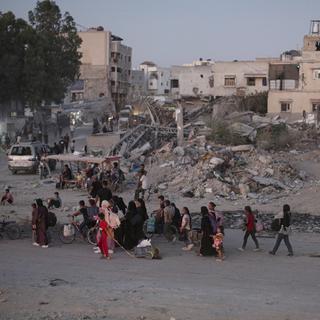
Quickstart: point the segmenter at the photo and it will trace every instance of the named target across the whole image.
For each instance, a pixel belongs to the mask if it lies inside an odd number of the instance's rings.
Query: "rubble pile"
[[[168,145],[157,152],[157,165],[161,168],[167,167],[170,169],[166,175],[161,176],[157,183],[160,190],[170,190],[170,192],[180,193],[183,197],[193,197],[202,198],[207,193],[230,200],[236,200],[240,198],[253,199],[258,202],[265,203],[275,198],[285,196],[290,192],[295,192],[303,187],[307,175],[303,172],[297,172],[290,164],[286,157],[286,153],[271,154],[267,152],[258,151],[253,145],[225,146],[218,146],[208,145],[204,136],[199,136],[184,147],[176,147],[172,149],[171,145]]]

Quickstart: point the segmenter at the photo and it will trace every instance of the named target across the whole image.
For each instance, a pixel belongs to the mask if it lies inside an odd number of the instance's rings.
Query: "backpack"
[[[49,227],[53,227],[55,226],[57,222],[57,218],[54,212],[50,212],[49,210],[47,218],[47,226]]]
[[[280,223],[280,219],[274,219],[271,224],[271,229],[272,231],[276,231],[276,232],[280,231],[281,227]]]

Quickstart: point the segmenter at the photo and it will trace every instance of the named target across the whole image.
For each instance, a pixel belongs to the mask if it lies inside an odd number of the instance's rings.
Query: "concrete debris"
[[[239,145],[237,146],[227,147],[226,149],[233,152],[248,152],[253,150],[254,148],[254,146],[252,145]]]
[[[296,191],[303,187],[306,176],[303,172],[300,173],[291,166],[285,156],[276,160],[274,155],[255,149],[253,145],[242,145],[235,147],[216,146],[194,140],[183,147],[177,147],[172,150],[168,147],[157,151],[159,168],[165,169],[166,175],[160,175],[157,183],[158,189],[174,193],[179,193],[184,197],[190,197],[203,198],[207,193],[233,201],[243,198],[247,198],[262,203],[267,203],[276,197],[282,197],[289,190]]]
[[[183,156],[185,155],[185,152],[183,148],[184,147],[178,146],[175,148],[174,147],[173,153],[177,155],[182,157]]]
[[[240,122],[236,122],[232,124],[229,127],[233,132],[234,133],[247,138],[251,141],[254,142],[257,134],[257,132],[255,128]]]
[[[220,158],[214,157],[213,156],[210,160],[210,164],[208,165],[212,168],[215,168],[224,163],[224,160]]]
[[[259,184],[265,186],[273,186],[277,188],[283,189],[287,189],[287,188],[284,184],[277,180],[272,178],[267,178],[256,176],[257,177],[253,177],[252,179]]]

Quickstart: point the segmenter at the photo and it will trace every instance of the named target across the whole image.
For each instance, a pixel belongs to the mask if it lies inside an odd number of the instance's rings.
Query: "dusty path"
[[[320,259],[308,257],[308,253],[320,252],[320,235],[299,234],[293,235],[292,240],[296,255],[292,258],[286,256],[286,250],[282,247],[277,256],[269,256],[267,252],[273,244],[274,239],[260,239],[261,246],[265,251],[257,253],[252,251],[252,243],[248,242],[248,250],[242,254],[237,249],[242,236],[241,232],[228,230],[225,241],[227,260],[221,264],[210,258],[201,258],[192,253],[181,251],[181,243],[169,244],[156,237],[154,242],[159,246],[164,258],[159,261],[154,260],[132,259],[119,250],[111,261],[100,260],[88,245],[80,242],[72,245],[61,245],[56,239],[50,249],[33,248],[28,240],[10,241],[6,240],[0,241],[1,260],[0,265],[0,319],[69,319],[161,319],[210,319],[226,320],[230,319],[319,320],[319,297],[320,283],[319,279]]]

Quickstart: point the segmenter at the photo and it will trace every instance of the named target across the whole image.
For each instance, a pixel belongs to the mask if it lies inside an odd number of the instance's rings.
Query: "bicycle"
[[[145,235],[148,239],[152,238],[154,234],[161,234],[163,233],[166,239],[167,240],[171,242],[176,241],[174,240],[178,238],[179,233],[178,229],[173,225],[171,224],[167,229],[165,233],[158,230],[159,226],[157,226],[156,220],[153,213],[151,216],[144,223],[143,227],[143,231]]]
[[[16,222],[17,221],[9,221],[5,219],[10,217],[2,215],[3,219],[0,223],[0,238],[3,238],[3,236],[1,233],[5,233],[10,240],[15,240],[20,238],[21,236],[21,230],[19,226]]]
[[[77,235],[83,240],[88,240],[86,241],[92,244],[88,239],[88,234],[90,229],[86,226],[85,226],[81,232],[80,228],[80,224],[79,223],[75,221],[74,217],[72,215],[72,221],[71,219],[70,223],[64,224],[61,227],[59,231],[59,238],[62,243],[67,244],[71,244],[76,239]]]
[[[89,229],[87,235],[87,239],[88,243],[92,245],[97,246],[97,237],[99,229],[99,225],[97,223],[95,226]]]

